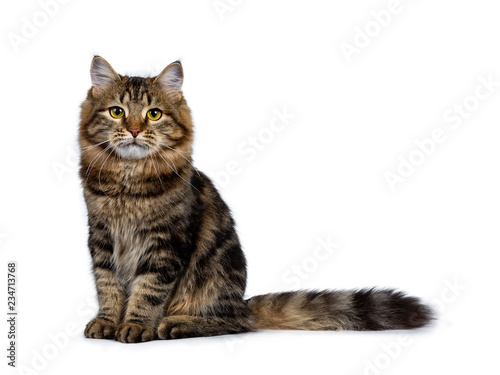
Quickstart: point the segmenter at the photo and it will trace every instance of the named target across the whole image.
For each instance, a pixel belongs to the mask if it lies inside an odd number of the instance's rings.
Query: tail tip
[[[429,306],[425,304],[421,303],[419,299],[415,303],[416,307],[416,311],[411,313],[409,319],[409,327],[407,327],[411,329],[416,328],[421,328],[425,327],[430,326],[437,320],[437,317],[434,310]]]
[[[428,305],[422,302],[420,298],[409,296],[402,292],[395,292],[394,295],[398,297],[393,300],[393,306],[395,314],[393,323],[394,323],[397,329],[415,329],[430,326],[436,319],[436,315],[433,309]]]
[[[407,295],[403,292],[389,289],[373,289],[365,289],[355,292],[353,299],[357,310],[365,329],[369,330],[414,329],[425,327],[431,325],[436,318],[433,309],[429,306],[421,302],[419,298]]]

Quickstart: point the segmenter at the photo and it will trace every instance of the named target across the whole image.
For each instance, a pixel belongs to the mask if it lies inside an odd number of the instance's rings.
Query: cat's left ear
[[[111,85],[115,82],[120,81],[120,77],[111,66],[105,59],[99,56],[95,56],[92,61],[90,71],[91,75],[91,79],[93,88],[98,88]]]
[[[175,96],[179,96],[182,88],[183,80],[183,71],[181,63],[177,61],[170,64],[155,78],[154,82],[159,84],[160,87],[164,90],[171,93]]]

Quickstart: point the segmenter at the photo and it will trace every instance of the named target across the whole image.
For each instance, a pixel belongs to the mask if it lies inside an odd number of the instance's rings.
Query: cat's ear
[[[106,60],[99,56],[95,56],[92,61],[90,70],[91,76],[92,86],[95,88],[112,85],[115,82],[120,80],[120,77]]]
[[[183,71],[181,63],[177,61],[170,64],[155,78],[154,82],[159,84],[159,85],[163,90],[174,93],[180,93],[182,88],[183,80]]]

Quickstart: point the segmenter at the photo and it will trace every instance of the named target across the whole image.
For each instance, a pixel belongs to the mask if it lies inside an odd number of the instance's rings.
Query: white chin
[[[116,148],[116,151],[121,157],[129,159],[141,159],[147,157],[149,154],[149,149],[143,146],[142,146],[135,144],[127,144],[129,145],[120,146]]]

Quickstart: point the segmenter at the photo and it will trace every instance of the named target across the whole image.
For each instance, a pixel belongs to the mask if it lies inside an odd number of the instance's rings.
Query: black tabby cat
[[[218,335],[263,329],[306,330],[376,330],[417,328],[426,325],[432,318],[430,309],[414,298],[392,290],[326,291],[301,291],[262,295],[245,300],[246,264],[230,212],[210,180],[191,165],[193,126],[189,109],[181,91],[183,72],[180,62],[171,63],[159,76],[151,78],[131,77],[118,75],[102,57],[94,57],[91,67],[92,87],[82,105],[79,139],[81,150],[81,178],[88,211],[89,237],[88,244],[92,258],[100,308],[98,314],[87,326],[85,332],[86,337],[113,339],[128,343],[153,340]]]

